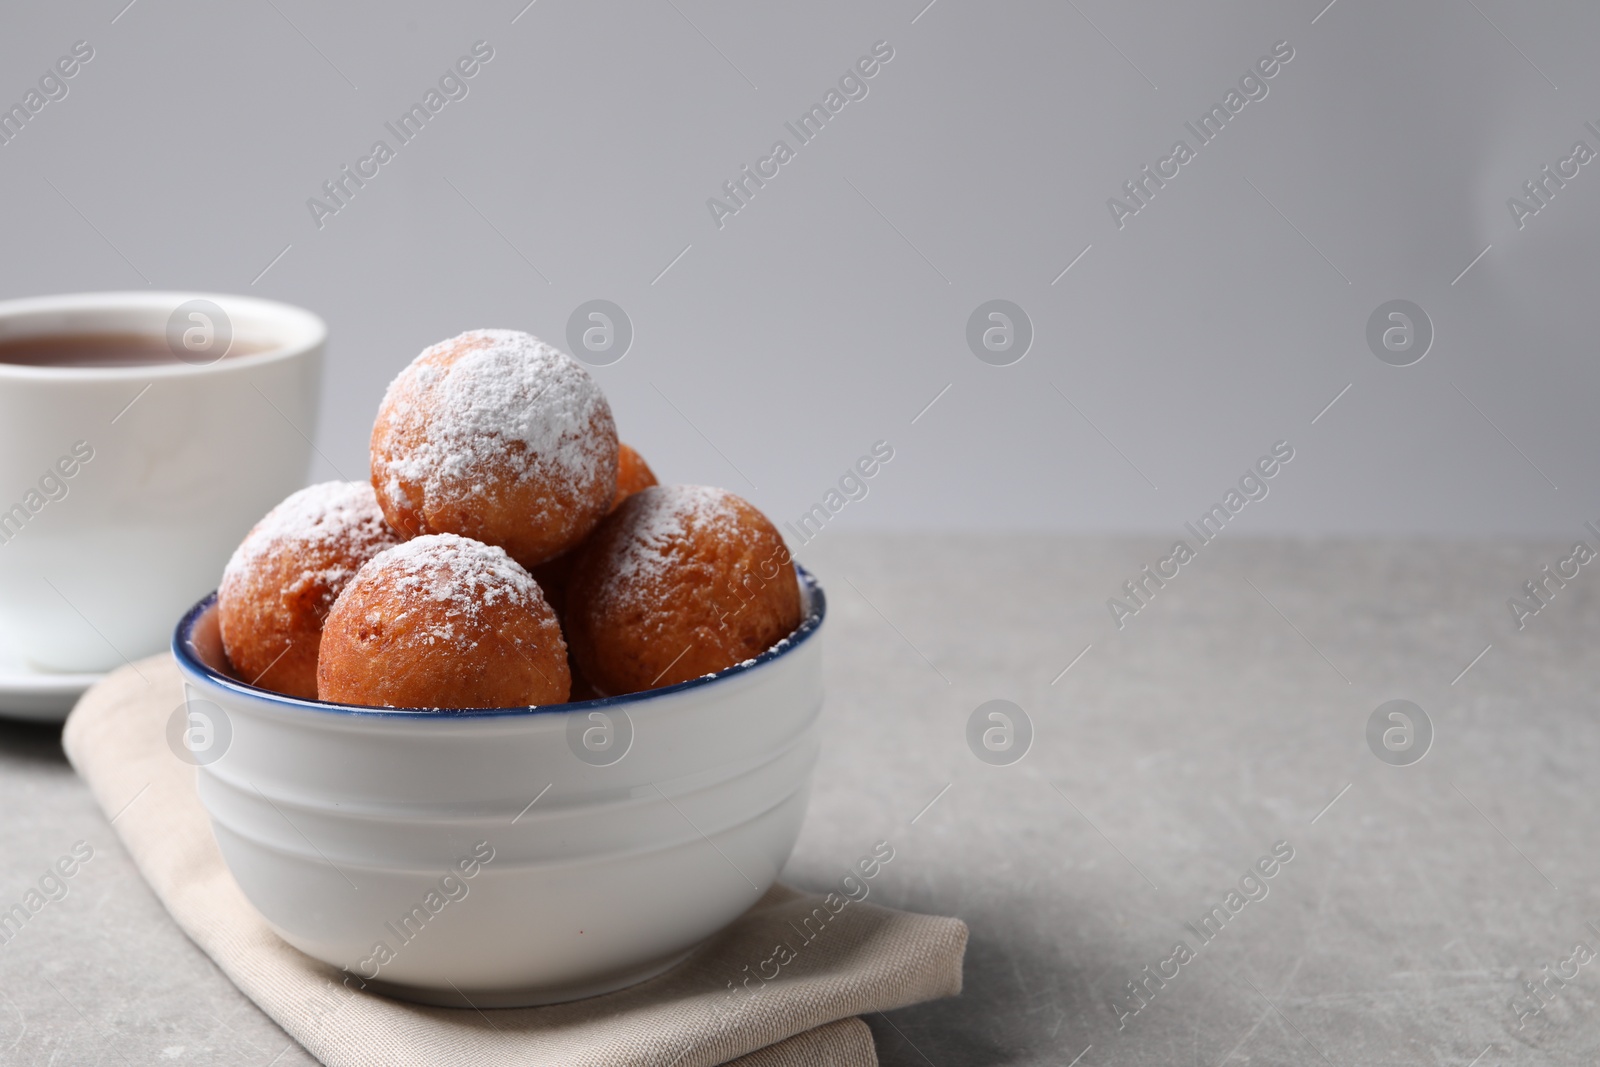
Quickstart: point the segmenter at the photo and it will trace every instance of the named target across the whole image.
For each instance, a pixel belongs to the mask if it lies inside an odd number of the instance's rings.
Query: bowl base
[[[492,1009],[542,1006],[579,1000],[611,993],[652,979],[675,967],[693,953],[696,947],[630,971],[584,984],[505,990],[464,990],[451,986],[441,989],[396,984],[377,980],[367,982],[366,989],[397,999],[433,1006],[456,1008]]]

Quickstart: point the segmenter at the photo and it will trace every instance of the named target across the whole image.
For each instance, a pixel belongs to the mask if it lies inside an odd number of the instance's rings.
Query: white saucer
[[[101,673],[57,673],[41,671],[28,666],[0,650],[0,718],[50,723],[63,722],[78,699],[88,688],[106,676]]]

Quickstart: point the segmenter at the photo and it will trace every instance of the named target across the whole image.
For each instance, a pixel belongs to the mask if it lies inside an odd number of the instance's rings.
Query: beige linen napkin
[[[857,1016],[959,993],[967,929],[960,920],[903,913],[864,902],[847,905],[775,978],[751,993],[739,982],[793,934],[787,923],[808,915],[821,899],[776,885],[755,907],[666,975],[611,995],[549,1007],[484,1011],[420,1006],[343,987],[341,973],[304,955],[278,938],[253,909],[225,866],[195,791],[195,770],[172,755],[164,738],[168,718],[184,701],[180,675],[170,656],[157,656],[119,670],[85,694],[68,720],[63,739],[69,759],[88,784],[142,873],[178,924],[238,987],[314,1055],[332,1067],[409,1064],[634,1065],[777,1067],[822,1064],[852,1067],[877,1064],[870,1031]]]

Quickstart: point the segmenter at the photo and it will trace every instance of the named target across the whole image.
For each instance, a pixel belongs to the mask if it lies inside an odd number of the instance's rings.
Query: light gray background
[[[1587,167],[1519,232],[1504,201],[1581,137],[1600,150],[1583,121],[1600,118],[1600,11],[1557,2],[1122,4],[980,4],[957,0],[762,5],[673,0],[426,5],[115,0],[92,4],[8,3],[0,36],[0,100],[9,103],[77,39],[90,40],[97,56],[0,156],[7,215],[0,295],[146,285],[258,292],[315,308],[334,330],[316,477],[363,476],[369,422],[388,379],[426,344],[476,326],[522,327],[559,342],[574,307],[601,296],[628,310],[638,338],[623,362],[598,371],[624,432],[667,480],[725,484],[782,519],[800,514],[877,438],[892,441],[898,456],[840,527],[1178,531],[1278,438],[1295,444],[1300,460],[1238,524],[1255,533],[1577,534],[1600,475],[1587,427],[1596,392],[1593,243],[1600,167]],[[896,52],[869,88],[719,232],[704,203],[881,38]],[[305,203],[480,38],[496,57],[341,213],[318,230]],[[1119,232],[1105,203],[1281,39],[1296,57],[1196,160]],[[1021,303],[1038,331],[1032,352],[1008,369],[982,365],[963,343],[968,313],[993,296]],[[1438,332],[1431,354],[1409,369],[1381,365],[1363,342],[1369,312],[1397,296],[1423,305]]]

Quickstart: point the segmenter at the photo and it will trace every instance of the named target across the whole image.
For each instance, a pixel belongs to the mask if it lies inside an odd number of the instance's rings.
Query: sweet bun
[[[566,648],[557,619],[531,575],[502,549],[453,534],[424,535],[379,553],[362,568],[334,603],[324,627],[317,677],[319,699],[357,705],[449,709],[512,707],[562,703],[568,699],[571,684]]]
[[[384,398],[371,437],[372,484],[389,523],[409,536],[449,532],[503,547],[523,567],[533,567],[579,544],[609,510],[617,489],[618,446],[612,412],[599,386],[576,360],[529,334],[506,330],[473,330],[427,348],[393,380]]]
[[[324,619],[338,595],[367,561],[401,540],[385,522],[370,484],[330,481],[299,490],[270,511],[246,536],[224,569],[218,597],[220,632],[227,657],[243,681],[296,697],[314,699],[317,694],[317,661]]]
[[[698,486],[655,486],[632,495],[602,523],[578,553],[567,592],[566,631],[577,667],[600,694],[614,695],[665,686],[724,669],[761,653],[800,625],[802,608],[798,582],[782,537],[766,517],[743,499],[725,490]]]
[[[644,489],[658,484],[658,480],[641,455],[629,445],[619,442],[617,483],[616,490],[610,510],[614,511],[630,496]]]

